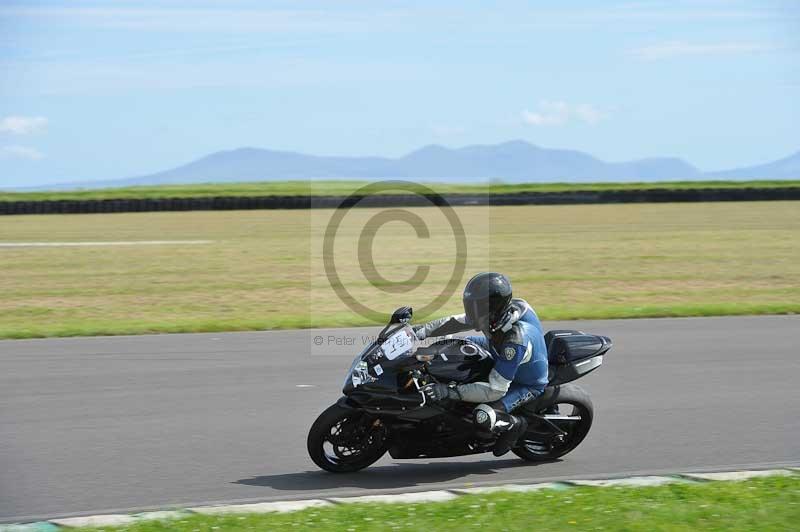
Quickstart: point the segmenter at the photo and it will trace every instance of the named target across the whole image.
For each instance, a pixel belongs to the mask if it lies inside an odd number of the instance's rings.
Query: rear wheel
[[[324,411],[313,424],[307,437],[307,447],[309,455],[316,465],[327,471],[338,473],[354,472],[369,466],[380,458],[386,451],[385,430],[379,419],[369,416],[363,412],[334,404]]]
[[[524,410],[519,413],[529,421],[528,429],[521,440],[521,445],[513,450],[516,455],[528,461],[548,461],[561,457],[576,448],[588,434],[593,418],[593,406],[589,395],[579,386],[567,384],[561,387],[551,400],[535,406],[535,410]]]

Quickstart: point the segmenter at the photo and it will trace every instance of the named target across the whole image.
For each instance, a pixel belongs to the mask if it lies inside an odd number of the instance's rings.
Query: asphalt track
[[[800,316],[690,319],[624,320],[545,324],[552,328],[574,327],[611,336],[616,342],[603,367],[580,382],[592,394],[596,411],[595,424],[586,442],[560,462],[532,466],[514,458],[485,455],[445,460],[394,461],[387,457],[362,473],[338,477],[317,470],[305,453],[307,428],[319,412],[338,398],[344,374],[357,346],[327,346],[329,340],[349,338],[360,345],[364,329],[0,341],[0,522],[27,521],[39,518],[236,501],[254,501],[399,491],[565,478],[800,465],[800,395],[798,391]],[[322,348],[312,347],[314,336],[322,337]]]

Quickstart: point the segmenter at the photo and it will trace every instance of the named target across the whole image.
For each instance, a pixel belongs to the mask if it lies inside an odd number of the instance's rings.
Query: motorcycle
[[[447,338],[426,346],[419,341],[410,324],[413,309],[402,306],[393,313],[389,322],[373,341],[354,360],[347,374],[343,389],[343,397],[320,414],[311,427],[307,439],[308,453],[315,464],[324,470],[336,473],[354,472],[370,466],[388,452],[393,459],[436,458],[469,455],[491,451],[498,437],[496,433],[478,430],[473,421],[474,405],[453,400],[429,403],[420,388],[429,383],[459,384],[486,380],[493,363],[491,355],[478,345],[465,339]],[[575,449],[587,436],[593,421],[593,404],[587,392],[571,382],[599,368],[612,344],[610,338],[571,330],[552,330],[545,335],[549,362],[549,382],[543,394],[515,410],[513,414],[524,416],[528,422],[528,429],[512,452],[524,460],[535,462],[555,460]]]

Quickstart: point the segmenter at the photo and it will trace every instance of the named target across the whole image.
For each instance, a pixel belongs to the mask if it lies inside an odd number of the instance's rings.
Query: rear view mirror
[[[404,306],[406,307],[401,307],[394,311],[392,315],[390,320],[390,324],[402,323],[406,323],[412,320],[413,313],[413,309],[410,307]]]

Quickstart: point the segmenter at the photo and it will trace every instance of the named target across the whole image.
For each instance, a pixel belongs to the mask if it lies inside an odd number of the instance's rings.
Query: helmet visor
[[[490,306],[490,302],[488,298],[469,298],[465,297],[463,301],[467,322],[473,326],[476,330],[485,331],[490,331],[492,319],[492,314]]]

